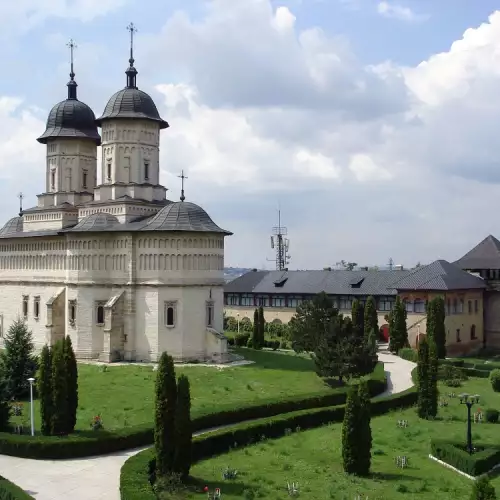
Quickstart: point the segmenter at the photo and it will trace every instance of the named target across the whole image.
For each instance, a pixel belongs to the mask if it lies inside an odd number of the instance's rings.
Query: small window
[[[87,183],[88,175],[87,171],[83,171],[82,180],[82,187],[85,189],[87,189]]]
[[[461,342],[460,333],[460,329],[457,329],[456,332],[456,341],[457,343]]]
[[[470,339],[473,340],[477,339],[476,332],[476,326],[474,325],[472,325],[470,329]]]
[[[166,302],[165,305],[165,310],[164,314],[165,318],[165,326],[170,327],[175,327],[176,319],[176,303],[174,302]]]
[[[146,181],[149,180],[149,162],[144,162],[144,178]]]
[[[478,300],[476,299],[474,302],[474,312],[477,314],[479,310]]]
[[[40,297],[38,296],[34,298],[34,317],[35,319],[39,319],[40,313]]]
[[[55,190],[55,170],[52,170],[51,173],[51,190]]]
[[[468,313],[471,314],[472,314],[472,302],[470,299],[468,302]]]
[[[23,296],[22,305],[22,309],[23,317],[26,319],[28,317],[29,307],[29,296]]]
[[[426,309],[426,304],[423,300],[419,299],[416,299],[414,302],[414,312],[417,313],[425,313]]]
[[[105,316],[104,313],[104,305],[102,304],[98,304],[96,310],[96,323],[99,325],[103,325],[104,323]]]
[[[111,170],[112,166],[110,162],[108,162],[107,165],[107,180],[111,180]]]
[[[404,300],[405,306],[405,308],[406,312],[413,313],[414,311],[414,302],[409,300]]]
[[[207,327],[213,327],[214,317],[214,303],[212,302],[207,302],[206,309],[206,321]]]
[[[69,303],[69,321],[72,325],[75,323],[76,319],[76,301],[74,300],[70,300]]]
[[[458,307],[458,312],[459,314],[463,314],[464,310],[464,300],[462,298],[459,300]]]

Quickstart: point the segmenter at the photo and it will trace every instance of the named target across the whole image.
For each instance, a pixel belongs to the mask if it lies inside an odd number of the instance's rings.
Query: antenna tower
[[[272,227],[272,234],[270,238],[271,244],[271,248],[275,249],[276,255],[275,260],[276,266],[276,270],[283,271],[288,266],[291,257],[288,253],[290,241],[287,237],[287,228],[281,225],[281,212],[278,208],[278,226]]]

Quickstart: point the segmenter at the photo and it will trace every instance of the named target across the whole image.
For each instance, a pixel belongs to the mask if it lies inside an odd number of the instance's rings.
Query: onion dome
[[[87,138],[93,140],[97,145],[101,145],[101,139],[95,121],[95,114],[89,106],[77,99],[77,84],[74,79],[75,75],[73,68],[73,56],[71,56],[71,63],[70,80],[67,85],[68,89],[68,95],[67,99],[56,104],[51,110],[47,119],[45,132],[37,139],[39,143],[46,144],[50,138]],[[71,40],[69,45],[73,50],[74,44]]]

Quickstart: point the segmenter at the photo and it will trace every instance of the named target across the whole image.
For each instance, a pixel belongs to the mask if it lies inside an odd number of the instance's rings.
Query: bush
[[[277,438],[287,435],[291,429],[313,429],[332,422],[341,422],[344,417],[344,405],[325,408],[319,408],[288,413],[247,423],[242,423],[228,429],[222,429],[198,436],[193,439],[193,463],[230,451],[234,446],[246,446],[259,440],[264,436],[268,438]],[[154,450],[150,448],[128,459],[122,467],[120,475],[120,484],[121,500],[156,500],[150,482],[151,474],[155,467]],[[417,393],[415,387],[397,394],[378,399],[371,402],[371,415],[379,415],[395,410],[411,407],[416,403]]]
[[[418,352],[415,350],[411,348],[403,348],[398,351],[398,356],[404,359],[412,362],[417,363],[418,359]]]
[[[227,342],[228,346],[234,346],[235,344],[235,338],[233,337],[227,337]]]
[[[500,392],[500,369],[495,369],[490,372],[489,376],[491,384],[492,387],[495,392]]]
[[[98,433],[92,432],[77,432],[67,437],[17,435],[17,434],[0,433],[0,454],[37,459],[53,459],[74,458],[107,454],[127,449],[147,446],[153,443],[153,424],[142,424],[111,432],[103,431]],[[308,396],[304,398],[286,397],[281,400],[261,400],[256,404],[236,408],[232,405],[225,409],[222,402],[218,412],[202,415],[192,419],[193,432],[216,427],[232,425],[241,421],[260,419],[290,412],[335,406],[344,404],[346,399],[345,388],[340,388],[335,391]],[[383,392],[386,387],[386,382],[383,363],[378,363],[368,381],[369,390],[372,397]]]
[[[432,455],[440,460],[469,475],[474,477],[488,472],[500,462],[500,447],[488,445],[475,444],[476,452],[471,455],[468,452],[464,443],[452,441],[433,439],[431,442],[431,449]]]
[[[447,364],[439,366],[438,374],[438,379],[443,380],[447,382],[453,380],[464,381],[468,379],[468,377],[464,369],[451,365],[445,365]]]
[[[490,483],[489,479],[487,475],[484,475],[480,477],[473,483],[472,492],[470,499],[473,500],[496,500],[496,494],[495,489]]]
[[[0,476],[0,500],[34,500],[32,496],[31,496],[15,484]]]
[[[494,409],[487,409],[485,415],[486,421],[490,423],[497,423],[499,419],[500,413],[498,410]]]
[[[238,333],[234,338],[234,342],[235,346],[240,346],[244,347],[247,346],[248,341],[250,337],[250,333]]]

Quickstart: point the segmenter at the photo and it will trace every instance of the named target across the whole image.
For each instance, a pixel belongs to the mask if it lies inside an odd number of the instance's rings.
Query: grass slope
[[[439,419],[432,422],[419,420],[414,409],[392,413],[372,419],[372,429],[374,440],[372,451],[372,476],[366,479],[347,477],[342,470],[341,447],[341,424],[334,424],[313,430],[301,432],[276,440],[270,440],[201,462],[193,467],[192,473],[196,480],[194,491],[186,493],[186,498],[192,499],[200,497],[199,491],[207,484],[210,488],[220,487],[225,500],[235,500],[245,498],[245,490],[253,490],[257,497],[272,500],[283,500],[290,498],[286,489],[287,482],[299,482],[300,497],[318,500],[354,500],[359,494],[362,500],[390,500],[404,498],[419,500],[455,500],[470,497],[471,481],[427,458],[430,450],[429,442],[432,437],[466,439],[466,408],[455,398],[449,398],[446,394],[465,392],[482,395],[481,409],[492,408],[500,409],[500,395],[492,391],[488,381],[483,379],[470,379],[460,388],[439,387],[442,395],[448,402],[448,406],[440,409]],[[478,443],[498,442],[500,424],[473,424],[473,440]],[[228,466],[239,471],[237,478],[230,481],[222,481],[222,470]],[[407,455],[411,466],[406,469],[396,468],[395,459],[397,455]],[[405,429],[399,428],[396,423],[400,419],[407,419],[410,425]],[[492,482],[500,493],[500,477]]]
[[[244,406],[261,401],[276,401],[286,397],[325,394],[332,391],[315,373],[312,360],[292,353],[245,350],[235,350],[244,355],[246,359],[253,360],[255,364],[219,369],[212,367],[177,365],[176,371],[187,375],[190,379],[193,402],[192,413],[194,417],[214,411]],[[153,410],[155,372],[151,366],[128,365],[124,366],[106,366],[105,370],[100,366],[79,363],[79,401],[77,429],[88,430],[93,416],[101,414],[106,431],[148,422],[152,422]],[[24,402],[23,417],[12,417],[12,422],[29,427],[29,402]],[[40,424],[38,401],[35,401],[35,421],[37,430]]]

